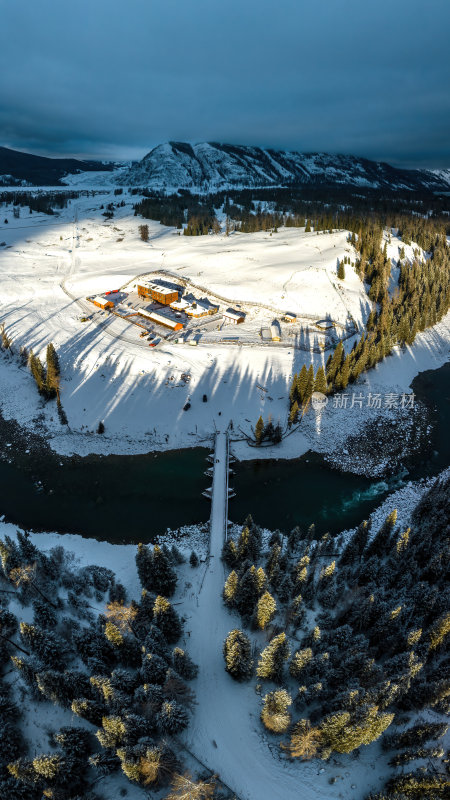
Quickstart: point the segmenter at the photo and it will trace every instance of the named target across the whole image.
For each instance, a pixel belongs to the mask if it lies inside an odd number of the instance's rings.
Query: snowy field
[[[62,453],[114,452],[125,453],[192,446],[211,433],[220,413],[248,432],[260,414],[285,423],[289,385],[293,374],[312,361],[316,370],[324,357],[295,349],[209,345],[194,347],[163,342],[153,350],[139,338],[139,329],[123,320],[97,313],[93,322],[79,322],[83,312],[76,300],[93,293],[121,286],[139,274],[163,267],[230,297],[276,304],[292,310],[345,320],[348,310],[362,324],[370,307],[363,284],[348,264],[342,291],[335,290],[337,259],[351,252],[344,233],[318,235],[295,229],[280,230],[278,234],[261,233],[191,237],[180,236],[172,229],[149,221],[150,243],[140,241],[137,227],[144,221],[132,213],[130,197],[104,194],[78,200],[54,217],[21,210],[20,220],[13,217],[12,207],[3,208],[0,241],[6,244],[0,249],[1,317],[17,349],[23,345],[42,355],[49,340],[57,347],[62,369],[61,396],[71,432],[59,424],[54,403],[42,406],[28,371],[7,359],[0,360],[3,414],[33,428],[38,415],[42,415],[54,448]],[[407,391],[411,381],[420,370],[438,367],[449,358],[450,315],[435,328],[418,336],[413,347],[396,353],[360,380],[366,391]],[[331,403],[319,420],[311,413],[303,430],[287,438],[276,452],[269,448],[258,451],[258,457],[296,457],[310,448],[327,452],[369,416],[364,409],[333,409]],[[127,205],[116,210],[114,219],[105,222],[100,206],[125,197]],[[238,457],[254,458],[254,450],[238,444]],[[395,262],[400,244],[393,237],[390,254]],[[93,435],[101,419],[105,424],[105,437]],[[188,412],[182,410],[187,400],[192,404]]]

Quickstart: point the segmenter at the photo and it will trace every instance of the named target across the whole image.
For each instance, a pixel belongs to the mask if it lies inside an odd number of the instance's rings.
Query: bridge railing
[[[225,471],[226,475],[225,480],[225,514],[224,535],[224,539],[226,543],[228,536],[228,521],[229,483],[229,432],[227,428],[226,435],[226,460]]]

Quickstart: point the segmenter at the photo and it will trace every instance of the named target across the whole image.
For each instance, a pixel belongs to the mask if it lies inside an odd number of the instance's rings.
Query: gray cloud
[[[225,5],[203,0],[82,0],[69,4],[54,0],[0,0],[0,74],[7,77],[0,84],[0,143],[41,153],[123,158],[140,157],[154,145],[167,139],[216,140],[302,150],[352,153],[407,166],[450,166],[450,141],[449,66],[447,36],[450,4],[442,0],[427,0],[425,15],[423,0],[368,0],[324,0],[318,5],[306,0],[281,0],[277,5],[267,0],[229,0]]]

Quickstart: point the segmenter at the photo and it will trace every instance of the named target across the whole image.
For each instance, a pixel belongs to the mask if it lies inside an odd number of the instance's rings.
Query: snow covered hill
[[[144,186],[158,190],[171,191],[180,188],[203,192],[242,187],[285,186],[303,184],[346,184],[362,187],[416,190],[450,190],[450,170],[400,170],[389,165],[351,156],[331,155],[322,153],[308,154],[245,146],[214,143],[201,143],[192,145],[188,143],[168,142],[153,148],[140,162],[121,174],[119,182],[125,185]]]

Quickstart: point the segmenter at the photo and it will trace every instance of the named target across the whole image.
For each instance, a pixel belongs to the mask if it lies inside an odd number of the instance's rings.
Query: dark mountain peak
[[[113,169],[113,165],[94,161],[81,160],[70,158],[51,158],[22,152],[0,146],[0,185],[2,181],[2,176],[9,176],[14,183],[39,186],[48,185],[61,185],[61,178],[72,173],[91,171],[107,171]],[[3,179],[3,183],[8,182]]]
[[[213,141],[193,144],[173,141],[157,146],[122,176],[120,183],[146,187],[168,192],[185,189],[197,192],[208,192],[232,188],[248,188],[310,184],[331,185],[344,185],[385,190],[448,190],[450,185],[450,175],[448,171],[434,172],[427,170],[405,170],[396,168],[384,162],[375,162],[363,157],[347,155],[320,153],[303,153],[256,146],[221,143]]]

